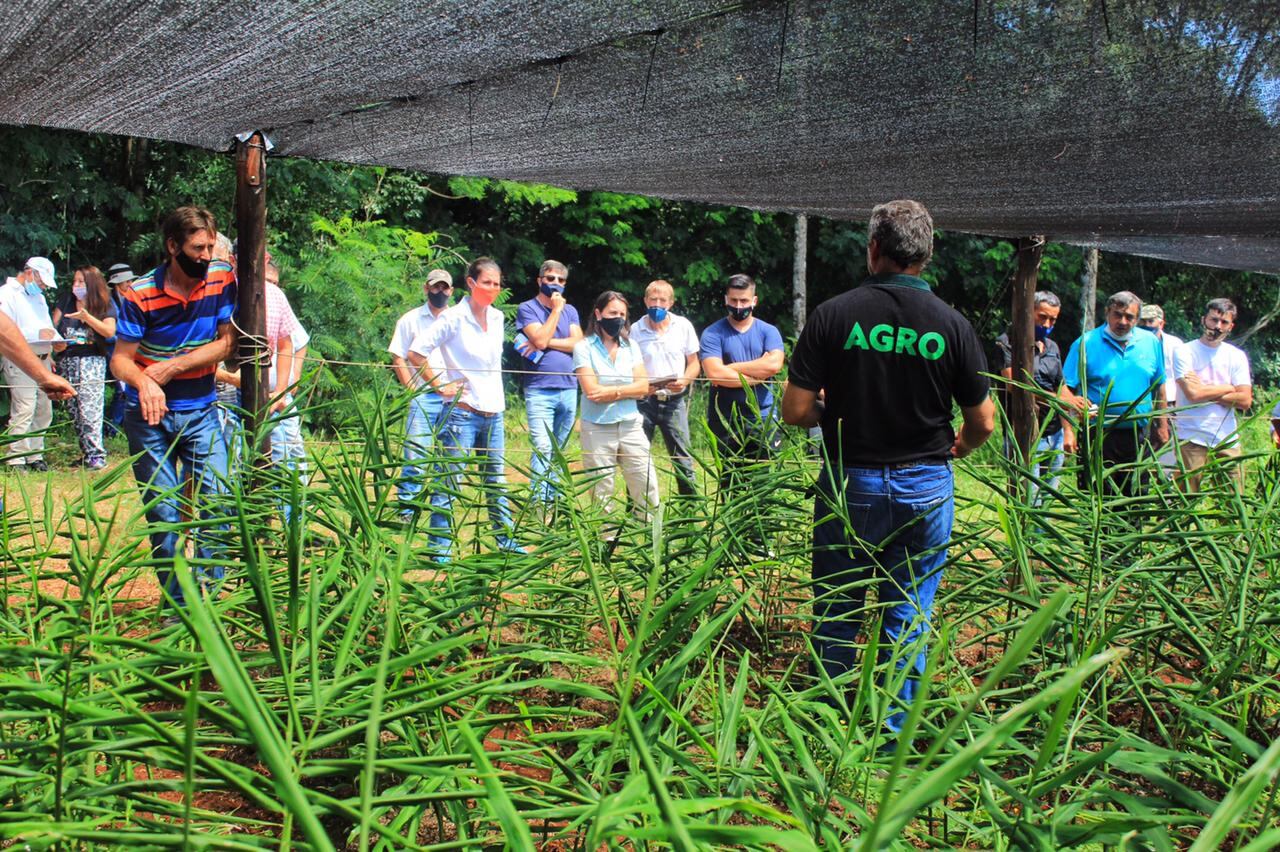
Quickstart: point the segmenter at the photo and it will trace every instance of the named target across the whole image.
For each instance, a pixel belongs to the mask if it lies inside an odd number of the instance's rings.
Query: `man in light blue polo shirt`
[[[1113,294],[1106,303],[1106,324],[1087,333],[1073,343],[1064,364],[1064,382],[1060,397],[1082,414],[1082,428],[1078,442],[1083,450],[1080,477],[1081,488],[1088,488],[1093,470],[1091,442],[1099,439],[1103,471],[1122,465],[1121,470],[1105,475],[1103,486],[1107,492],[1132,496],[1145,490],[1146,475],[1133,476],[1132,467],[1144,450],[1151,451],[1152,419],[1157,443],[1168,441],[1168,424],[1163,412],[1165,407],[1163,347],[1157,335],[1136,326],[1142,301],[1132,292],[1122,291]],[[1064,451],[1073,453],[1077,445],[1076,431],[1069,423],[1064,429]],[[1101,411],[1103,418],[1100,430],[1089,422]]]

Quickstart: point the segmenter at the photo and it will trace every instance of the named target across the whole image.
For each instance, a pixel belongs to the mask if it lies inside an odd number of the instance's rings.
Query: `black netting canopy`
[[[239,131],[264,129],[282,154],[521,180],[860,219],[879,201],[908,195],[926,202],[940,227],[1007,236],[1046,233],[1053,239],[1218,266],[1280,272],[1280,8],[1274,0],[1187,2],[1112,0],[909,0],[746,2],[707,0],[580,0],[576,2],[281,0],[29,0],[0,9],[0,122],[143,136],[223,149]]]

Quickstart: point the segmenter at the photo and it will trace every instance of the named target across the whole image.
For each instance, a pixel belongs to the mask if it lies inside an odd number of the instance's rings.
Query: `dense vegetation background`
[[[483,179],[432,175],[283,158],[269,164],[268,219],[270,249],[284,268],[284,282],[302,319],[315,336],[315,349],[329,358],[380,362],[396,316],[421,300],[419,281],[425,265],[441,262],[458,274],[465,260],[484,253],[500,260],[515,300],[526,298],[542,258],[555,257],[571,265],[569,299],[583,312],[602,289],[613,288],[633,296],[636,311],[644,285],[659,276],[675,283],[681,308],[700,328],[721,315],[719,283],[734,272],[745,271],[762,283],[760,314],[793,335],[791,300],[794,218],[789,215]],[[0,271],[10,272],[32,253],[48,255],[62,271],[87,262],[104,267],[125,259],[140,271],[158,259],[157,223],[170,208],[183,203],[203,203],[233,232],[234,164],[231,155],[160,142],[30,128],[2,128],[0,137],[0,249]],[[1251,357],[1257,384],[1272,386],[1280,375],[1280,343],[1267,324],[1280,307],[1280,278],[1104,253],[1099,268],[1098,297],[1125,288],[1164,306],[1170,331],[1191,338],[1206,299],[1226,295],[1242,306],[1237,331]],[[928,275],[938,294],[962,311],[988,341],[1003,331],[1008,318],[1008,284],[1016,261],[1010,240],[960,233],[941,233]],[[808,302],[811,307],[855,284],[864,275],[864,224],[815,218],[809,223]],[[1050,243],[1041,268],[1041,283],[1064,298],[1064,309],[1055,338],[1067,344],[1079,333],[1083,249]],[[373,386],[390,378],[375,369]]]

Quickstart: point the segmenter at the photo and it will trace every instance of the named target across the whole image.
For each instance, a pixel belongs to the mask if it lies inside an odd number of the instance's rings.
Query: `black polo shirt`
[[[988,395],[987,363],[980,340],[967,320],[931,292],[927,283],[910,275],[871,277],[860,286],[820,305],[807,322],[794,351],[788,381],[809,391],[825,390],[825,410],[821,424],[827,453],[833,461],[844,466],[878,466],[949,459],[955,436],[952,426],[953,400],[964,408],[980,404]]]
[[[1033,346],[1033,360],[1032,379],[1037,386],[1052,394],[1056,394],[1063,381],[1063,363],[1058,345],[1049,337]],[[1057,434],[1062,428],[1061,419],[1053,414],[1052,406],[1044,398],[1037,396],[1035,401],[1038,420],[1042,423],[1048,418],[1042,433],[1046,436]],[[1000,357],[1000,361],[997,372],[1012,368],[1012,351],[1008,333],[999,336],[996,341]],[[1008,410],[1007,391],[1002,391],[1001,400]],[[1015,375],[1014,379],[1023,380]]]

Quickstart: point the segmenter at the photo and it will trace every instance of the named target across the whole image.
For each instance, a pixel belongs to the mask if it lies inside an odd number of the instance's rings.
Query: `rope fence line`
[[[548,371],[499,368],[476,368],[468,367],[466,372],[479,373],[496,373],[510,375],[549,376],[564,376],[577,378],[577,371]],[[385,362],[368,362],[326,358],[307,354],[301,357],[301,360],[330,365],[370,367],[386,369],[395,369],[396,365]],[[755,384],[785,384],[785,380],[776,379],[752,380]],[[686,381],[693,382],[715,382],[712,378],[702,375]],[[669,377],[652,377],[661,380]]]

